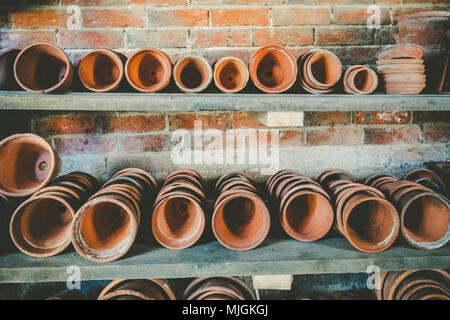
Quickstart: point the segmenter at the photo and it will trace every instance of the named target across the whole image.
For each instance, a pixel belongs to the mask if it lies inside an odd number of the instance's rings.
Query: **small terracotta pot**
[[[60,165],[59,157],[45,139],[33,134],[17,134],[8,137],[0,142],[0,168],[3,168],[0,172],[0,193],[12,197],[24,197],[30,195],[47,184],[58,173]]]
[[[378,85],[378,77],[375,71],[365,66],[358,65],[350,68],[345,72],[343,81],[344,83],[344,89],[347,93],[356,94],[369,94],[375,91]]]
[[[64,92],[70,88],[73,78],[73,65],[65,52],[59,47],[53,44],[47,43],[36,43],[28,46],[21,51],[17,57],[14,64],[14,75],[17,82],[23,89],[33,93]]]
[[[240,59],[233,57],[223,57],[215,63],[214,70],[214,79],[216,87],[220,89],[223,93],[236,93],[244,89],[248,83],[249,77],[249,71],[247,65]]]
[[[172,285],[170,281],[165,279],[141,279],[137,280],[115,280],[109,283],[102,291],[97,299],[100,300],[176,300]]]
[[[167,87],[170,82],[172,74],[172,63],[168,55],[156,48],[144,48],[133,54],[128,60],[125,66],[125,74],[128,81],[131,86],[140,92],[149,93],[159,92],[160,91]]]
[[[281,93],[292,87],[296,80],[297,74],[297,64],[294,56],[290,50],[281,46],[273,45],[269,46],[263,47],[254,52],[252,56],[249,68],[251,78],[256,87],[262,91],[268,93]]]
[[[187,56],[180,59],[175,65],[173,71],[174,79],[175,83],[182,92],[189,93],[198,93],[205,90],[209,86],[212,81],[213,77],[213,71],[211,66],[207,60],[203,57],[199,56]]]
[[[104,92],[110,92],[116,90],[122,81],[124,73],[124,65],[126,58],[123,54],[117,53],[111,50],[101,49],[97,50],[94,50],[86,54],[79,63],[78,72],[81,82],[88,90],[99,93]]]
[[[14,90],[20,88],[14,76],[14,63],[17,57],[21,50],[17,48],[12,48],[4,50],[0,54],[0,90]]]

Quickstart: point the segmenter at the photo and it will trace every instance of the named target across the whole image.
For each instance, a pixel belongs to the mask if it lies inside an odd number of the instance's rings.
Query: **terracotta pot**
[[[396,177],[392,175],[386,174],[382,173],[384,174],[376,174],[369,177],[364,181],[364,184],[368,185],[372,185],[372,182],[379,178],[384,177],[389,177],[396,178]]]
[[[144,48],[133,54],[128,60],[125,66],[125,74],[128,81],[132,87],[141,92],[150,93],[158,92],[166,88],[170,82],[172,74],[172,63],[167,54],[160,50],[155,48]]]
[[[17,48],[12,48],[4,50],[0,54],[0,90],[15,90],[20,88],[14,76],[14,63],[16,58],[21,50]]]
[[[45,139],[33,134],[17,134],[8,137],[0,142],[0,166],[2,169],[0,172],[0,193],[12,197],[23,197],[28,196],[44,186],[58,173],[60,165],[59,157]]]
[[[237,277],[211,277],[209,278],[197,278],[188,284],[184,291],[183,296],[183,300],[185,300],[189,297],[197,297],[200,295],[195,294],[200,289],[207,288],[210,284],[216,287],[223,287],[227,289],[233,288],[232,289],[235,295],[242,296],[244,297],[244,300],[257,300],[254,292],[244,281]]]
[[[205,90],[209,86],[212,81],[213,77],[213,71],[211,66],[208,61],[204,58],[200,56],[187,56],[180,59],[175,65],[173,70],[175,83],[180,90],[186,93],[198,93]]]
[[[345,72],[344,77],[344,88],[347,93],[356,94],[369,94],[375,91],[378,85],[378,77],[375,71],[367,67],[358,65],[350,68]]]
[[[325,50],[318,50],[312,54],[307,62],[305,62],[306,66],[306,70],[308,78],[313,84],[319,87],[331,87],[337,84],[342,74],[342,65],[338,57],[329,51]]]
[[[14,64],[14,75],[17,82],[24,90],[35,93],[64,92],[70,88],[73,78],[73,65],[65,52],[59,47],[53,44],[47,43],[35,43],[24,48],[17,57]]]
[[[101,49],[97,50],[93,50],[84,56],[79,63],[78,72],[81,82],[88,90],[99,93],[102,92],[110,92],[116,90],[122,81],[124,73],[124,65],[126,58],[123,54],[117,53],[111,50]]]
[[[100,300],[176,300],[172,287],[172,283],[168,280],[164,279],[141,279],[139,280],[115,280],[109,283],[102,291],[97,299]]]
[[[446,191],[446,186],[444,182],[439,175],[438,175],[434,172],[430,170],[422,168],[418,169],[416,169],[411,171],[406,174],[403,178],[405,180],[413,181],[429,187],[427,184],[422,182],[423,180],[421,179],[429,179],[433,181],[434,183],[432,186],[434,190],[445,195],[447,190]]]
[[[415,44],[409,44],[405,45],[398,45],[388,46],[383,49],[377,53],[378,60],[388,60],[402,58],[410,58],[421,59],[425,52],[425,48],[419,45]]]
[[[274,45],[263,47],[254,52],[252,56],[249,68],[251,79],[257,88],[266,93],[281,93],[292,87],[296,80],[297,74],[297,66],[295,58],[291,51],[286,48],[281,46]]]
[[[83,300],[86,298],[85,297],[79,290],[73,289],[71,290],[64,290],[60,292],[59,292],[52,296],[45,299],[46,300]]]
[[[215,84],[222,92],[227,93],[236,93],[244,89],[248,83],[249,77],[249,71],[247,65],[241,60],[237,58],[233,57],[223,57],[215,63],[214,72],[214,78]]]

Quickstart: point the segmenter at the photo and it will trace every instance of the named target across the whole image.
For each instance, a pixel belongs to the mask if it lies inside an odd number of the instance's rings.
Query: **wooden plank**
[[[21,91],[0,91],[0,110],[38,110],[61,111],[156,111],[160,112],[169,111],[190,111],[239,110],[256,112],[261,111],[400,111],[404,110],[413,111],[423,110],[430,111],[439,111],[450,110],[450,94],[396,95],[379,94],[367,95],[329,94],[323,95],[301,94],[236,94],[232,95],[218,94],[198,94],[164,93],[158,94],[128,93],[86,93],[76,92],[61,94],[33,94]]]
[[[243,276],[266,275],[275,275],[366,272],[368,266],[377,265],[383,270],[396,270],[442,268],[450,268],[450,246],[431,251],[415,249],[405,244],[401,244],[384,252],[376,254],[366,254],[355,250],[344,238],[335,238],[309,243],[304,243],[293,240],[267,240],[258,248],[244,252],[239,252],[228,250],[215,241],[183,250],[173,250],[136,244],[125,258],[108,264],[97,264],[84,260],[75,251],[44,259],[33,258],[19,252],[0,256],[0,283],[67,281],[67,266],[79,266],[81,280],[104,280],[122,278],[177,278],[207,276],[225,276],[236,275]]]

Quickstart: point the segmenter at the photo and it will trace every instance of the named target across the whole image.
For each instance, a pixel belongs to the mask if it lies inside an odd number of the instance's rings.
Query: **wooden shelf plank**
[[[366,254],[355,250],[344,238],[333,238],[310,243],[304,243],[293,240],[267,240],[258,248],[244,252],[239,252],[228,250],[215,241],[183,250],[173,250],[136,244],[126,257],[118,261],[105,264],[92,263],[83,259],[75,251],[44,259],[33,258],[19,252],[0,256],[0,283],[67,281],[68,276],[67,267],[75,265],[80,267],[81,280],[105,280],[121,278],[131,279],[136,278],[179,278],[205,276],[225,276],[236,275],[243,276],[289,274],[349,273],[366,272],[368,266],[377,265],[383,270],[404,270],[413,269],[450,268],[450,246],[431,251],[415,249],[405,244],[398,245],[378,254]]]
[[[76,92],[61,94],[33,94],[22,91],[0,91],[0,110],[38,110],[61,111],[199,111],[229,110],[234,111],[309,111],[417,111],[421,110],[428,111],[441,111],[450,110],[450,94],[396,95],[379,94],[367,95],[329,94],[323,95],[301,94],[236,94],[232,95],[220,94],[192,94],[170,93],[147,94],[139,93],[86,93]]]

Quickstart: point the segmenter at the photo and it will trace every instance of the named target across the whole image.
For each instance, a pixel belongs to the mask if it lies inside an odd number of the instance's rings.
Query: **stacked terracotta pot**
[[[116,260],[126,254],[134,242],[137,235],[142,215],[146,208],[146,204],[154,198],[157,186],[155,179],[147,172],[141,169],[129,168],[120,171],[111,179],[103,185],[101,189],[91,197],[76,213],[72,229],[72,242],[77,252],[85,259],[96,262],[108,262]]]
[[[136,280],[115,280],[109,283],[102,291],[98,297],[98,300],[176,300],[174,292],[172,288],[172,284],[169,280],[163,279],[140,279]]]
[[[195,55],[191,55],[180,58],[177,62],[174,67],[173,72],[174,81],[177,86],[182,92],[189,93],[198,93],[203,91],[208,88],[212,81],[213,77],[213,71],[211,66],[207,60],[204,57]]]
[[[400,215],[400,229],[403,236],[408,243],[417,248],[428,250],[436,249],[445,246],[450,240],[450,202],[446,197],[438,193],[427,187],[415,182],[404,180],[400,180],[394,177],[387,175],[376,175],[367,179],[366,183],[384,192],[396,206]]]
[[[376,188],[355,182],[356,180],[351,174],[343,170],[337,169],[327,169],[321,173],[318,177],[319,182],[328,190],[333,199],[335,207],[335,226],[338,231],[345,236],[350,243],[357,249],[363,252],[370,253],[382,252],[390,247],[396,239],[400,225],[399,217],[396,209],[386,198],[382,192]]]
[[[310,93],[329,93],[333,91],[340,80],[342,73],[342,64],[338,57],[330,51],[322,49],[311,49],[301,55],[298,60],[298,75],[301,86],[306,91]]]
[[[377,54],[377,71],[381,74],[383,79],[385,92],[389,94],[419,94],[425,88],[426,84],[425,68],[423,58],[422,60],[425,50],[423,47],[416,45],[406,45],[397,45],[388,47],[384,49]]]
[[[440,179],[444,182],[445,188],[447,191],[447,197],[450,198],[450,162],[426,162],[425,165],[439,176]]]
[[[344,91],[350,94],[369,94],[375,91],[378,85],[378,77],[375,71],[365,66],[361,65],[356,65],[347,69],[344,75],[343,79]]]
[[[8,249],[9,245],[9,241],[8,237],[9,233],[8,231],[8,227],[11,211],[10,203],[6,197],[0,194],[0,252],[2,252],[7,249]]]
[[[0,90],[18,90],[19,86],[14,76],[14,63],[17,56],[21,50],[17,48],[11,48],[3,50],[0,54]]]
[[[267,192],[271,200],[271,204],[273,211],[278,213],[281,224],[286,233],[295,239],[302,241],[315,241],[325,236],[333,225],[334,213],[330,197],[319,183],[292,170],[281,170],[269,178],[267,182]]]
[[[208,278],[195,278],[186,288],[183,295],[183,300],[257,300],[253,291],[242,279],[236,277],[212,277]]]
[[[59,301],[66,300],[85,300],[85,296],[78,290],[74,289],[70,290],[68,289],[57,293],[45,299],[46,300],[55,300]]]
[[[37,257],[46,257],[55,255],[61,252],[70,245],[71,241],[72,222],[76,212],[85,201],[95,192],[98,187],[96,179],[88,174],[79,172],[74,172],[55,179],[47,186],[34,193],[32,197],[22,203],[15,211],[11,219],[10,226],[10,232],[11,238],[18,249],[29,255]]]
[[[249,78],[249,70],[246,64],[242,60],[235,57],[226,56],[220,59],[215,63],[214,68],[214,80],[216,87],[225,93],[236,93],[243,90],[246,86],[248,82]]]
[[[182,169],[174,172],[167,176],[154,204],[152,220],[152,227],[153,233],[157,241],[162,245],[171,249],[182,249],[187,248],[195,244],[202,236],[205,226],[205,202],[204,183],[203,179],[199,173],[190,169]]]
[[[447,193],[446,185],[443,180],[439,175],[432,171],[424,168],[421,168],[410,171],[402,179],[418,183],[435,191],[444,195],[448,194]]]
[[[238,172],[231,172],[221,177],[217,182],[215,187],[219,195],[214,205],[214,211],[212,219],[212,228],[215,236],[220,243],[226,247],[233,250],[249,250],[254,248],[261,244],[267,236],[270,228],[270,216],[269,211],[265,203],[260,197],[256,188],[251,178],[244,173]]]
[[[434,269],[436,270],[414,270],[394,272],[392,271],[382,273],[379,285],[376,291],[377,299],[380,300],[450,300],[450,276],[447,270]]]

